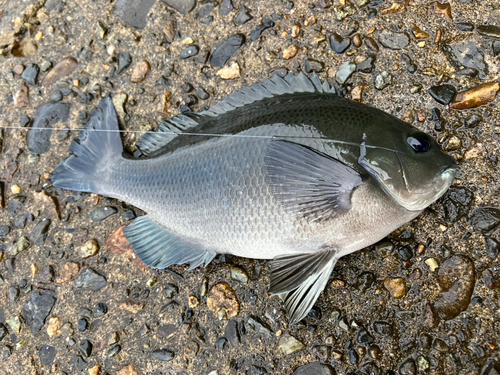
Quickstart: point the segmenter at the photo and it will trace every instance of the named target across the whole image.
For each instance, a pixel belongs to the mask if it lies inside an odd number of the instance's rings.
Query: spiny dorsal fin
[[[159,150],[176,138],[178,134],[185,132],[189,132],[189,129],[196,127],[199,123],[199,119],[206,117],[212,118],[231,111],[235,109],[243,106],[263,99],[286,94],[309,92],[330,93],[335,93],[334,87],[329,85],[328,81],[321,82],[319,78],[314,74],[310,78],[302,72],[297,75],[290,73],[283,78],[277,75],[265,79],[259,83],[255,83],[250,86],[246,86],[228,96],[208,109],[199,113],[182,114],[162,122],[155,131],[144,135],[136,144],[143,154],[147,156]]]

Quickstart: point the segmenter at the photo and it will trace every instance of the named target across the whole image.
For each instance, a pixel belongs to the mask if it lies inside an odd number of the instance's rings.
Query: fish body
[[[61,163],[51,177],[54,186],[81,191],[87,191],[122,200],[147,212],[146,216],[138,218],[125,229],[125,235],[143,262],[152,267],[163,268],[173,264],[189,263],[191,268],[209,263],[217,253],[226,253],[249,258],[271,259],[271,293],[286,294],[285,304],[293,324],[306,315],[323,289],[338,258],[374,243],[412,219],[445,192],[454,178],[455,163],[432,138],[406,123],[377,109],[337,96],[328,84],[302,74],[295,76],[290,74],[284,79],[277,76],[241,90],[204,112],[181,115],[162,123],[155,133],[147,134],[136,144],[145,156],[137,159],[122,157],[123,148],[118,132],[95,132],[91,130],[118,130],[118,125],[111,99],[104,98],[79,138],[69,147],[74,154]]]

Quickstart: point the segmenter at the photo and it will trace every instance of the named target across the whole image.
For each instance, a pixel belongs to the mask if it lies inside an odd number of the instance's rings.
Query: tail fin
[[[122,157],[123,148],[120,136],[117,117],[111,98],[108,96],[101,100],[100,104],[92,113],[89,121],[79,135],[78,139],[72,142],[69,148],[73,154],[59,164],[55,171],[50,178],[54,186],[70,190],[99,193],[101,189],[103,178],[106,176],[108,167],[113,161]]]

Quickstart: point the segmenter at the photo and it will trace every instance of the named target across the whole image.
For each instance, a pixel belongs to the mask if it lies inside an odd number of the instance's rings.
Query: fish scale
[[[307,314],[324,288],[339,257],[373,244],[416,216],[445,192],[455,176],[456,164],[431,137],[399,119],[374,108],[337,96],[327,82],[322,83],[316,76],[288,75],[283,79],[276,76],[240,90],[206,111],[181,115],[165,121],[152,133],[147,133],[136,144],[143,154],[140,158],[124,158],[117,119],[110,97],[103,99],[77,140],[70,145],[73,155],[61,162],[51,177],[54,187],[92,192],[122,200],[147,212],[124,229],[124,234],[142,261],[151,267],[164,268],[174,264],[189,263],[190,268],[208,264],[217,253],[227,253],[248,258],[271,259],[271,282],[269,293],[283,294],[290,323],[296,323]]]

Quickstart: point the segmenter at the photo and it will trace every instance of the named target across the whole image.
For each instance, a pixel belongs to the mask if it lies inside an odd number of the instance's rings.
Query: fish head
[[[398,204],[411,211],[421,211],[442,196],[450,186],[456,174],[457,164],[453,158],[446,154],[432,137],[404,122],[398,120],[399,126],[379,132],[374,135],[365,135],[360,147],[360,155],[358,162],[371,176],[375,178],[384,191],[395,200]]]

